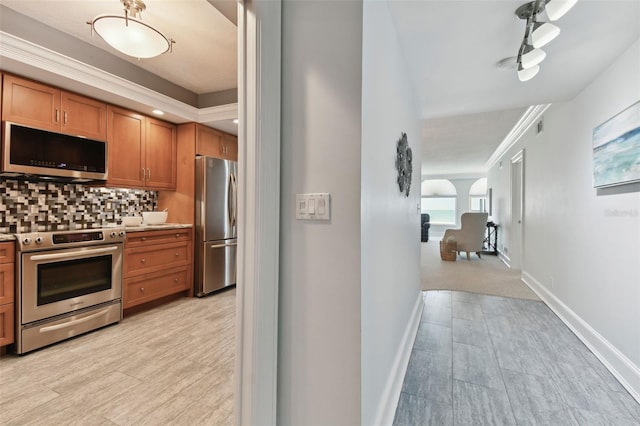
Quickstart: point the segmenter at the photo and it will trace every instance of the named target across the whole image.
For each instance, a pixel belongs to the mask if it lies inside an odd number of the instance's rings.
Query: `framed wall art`
[[[640,181],[640,100],[593,129],[593,188],[599,188],[636,182]]]

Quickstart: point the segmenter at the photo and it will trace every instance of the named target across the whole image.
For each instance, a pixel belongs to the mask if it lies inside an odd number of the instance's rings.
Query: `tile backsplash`
[[[96,187],[78,184],[29,181],[0,178],[0,233],[47,231],[65,229],[96,228],[120,223],[121,216],[139,214],[143,211],[154,210],[157,206],[157,191]]]

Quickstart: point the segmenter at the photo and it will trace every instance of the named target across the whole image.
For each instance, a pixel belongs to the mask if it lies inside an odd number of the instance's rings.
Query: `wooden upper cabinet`
[[[196,140],[196,154],[237,161],[237,137],[199,124],[197,127]]]
[[[107,145],[108,153],[108,174],[107,185],[140,188],[144,186],[146,174],[144,167],[144,144],[146,136],[145,116],[113,106],[108,106],[108,112]]]
[[[158,189],[171,189],[175,190],[176,186],[177,142],[177,134],[176,125],[151,118],[147,118],[146,121],[147,126],[145,152],[146,180],[146,186]]]
[[[5,74],[3,81],[2,120],[14,122],[47,130],[56,131],[60,131],[60,101],[61,91],[55,88],[11,75]]]
[[[238,148],[237,137],[233,135],[224,133],[223,136],[222,142],[224,146],[223,147],[225,155],[225,158],[230,160],[237,161],[238,157]]]
[[[198,124],[196,130],[196,154],[218,158],[221,158],[221,146],[223,133],[217,130]]]
[[[13,122],[42,129],[100,140],[106,140],[106,120],[107,110],[106,103],[101,102],[36,82],[11,75],[5,74],[3,79],[2,104],[2,120]]]
[[[141,115],[137,113],[113,106],[108,106],[108,130],[107,134],[108,148],[108,173],[107,186],[175,190],[176,186],[176,165],[177,145],[176,126],[172,124]]]
[[[71,93],[61,92],[61,107],[62,113],[61,124],[61,128],[64,133],[76,135],[81,135],[93,139],[102,140],[106,140],[107,114],[107,108],[106,104],[98,101]]]

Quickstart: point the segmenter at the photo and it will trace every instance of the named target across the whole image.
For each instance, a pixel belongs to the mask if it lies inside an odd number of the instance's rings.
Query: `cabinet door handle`
[[[144,286],[143,288],[142,286],[140,289],[140,292],[144,292],[145,290]]]
[[[174,278],[174,282],[177,282],[175,283],[179,282],[179,280],[176,276],[176,278]]]
[[[143,168],[141,169],[142,173],[142,180],[145,181],[146,179],[146,173],[145,168]]]
[[[146,259],[144,258],[142,258],[141,261],[141,263],[144,263],[142,264],[146,263]]]
[[[60,119],[60,112],[57,108],[55,111],[55,122],[58,123],[59,123]]]
[[[64,113],[64,123],[66,126],[67,122],[67,120],[68,114],[66,110]]]
[[[151,180],[151,173],[150,168],[147,168],[147,175],[148,175],[147,179],[148,181]]]
[[[176,252],[175,255],[177,257],[179,257],[180,253],[179,255],[179,252]]]

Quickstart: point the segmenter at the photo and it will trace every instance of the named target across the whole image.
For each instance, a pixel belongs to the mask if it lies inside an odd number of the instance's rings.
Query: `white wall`
[[[361,239],[362,361],[362,425],[384,424],[385,410],[394,412],[395,404],[387,405],[390,399],[398,398],[392,391],[394,383],[402,384],[404,369],[393,367],[400,364],[405,344],[413,344],[413,335],[408,342],[403,342],[404,333],[419,316],[412,316],[421,300],[420,283],[420,216],[417,209],[420,201],[420,166],[421,150],[419,113],[410,84],[406,64],[399,48],[395,27],[385,1],[364,1],[362,84],[362,138]],[[409,198],[399,191],[395,165],[396,145],[403,131],[406,135],[413,154],[414,166],[412,183]]]
[[[530,129],[516,145],[502,158],[503,168],[496,166],[489,172],[489,187],[493,187],[497,221],[502,227],[499,246],[509,245],[509,179],[510,157],[520,148],[525,148],[525,188],[523,277],[587,342],[618,375],[636,397],[640,397],[640,184],[635,184],[598,191],[592,187],[592,132],[595,127],[640,99],[640,40],[638,40],[604,72],[571,101],[553,105],[544,115],[544,132],[536,137],[534,129]]]
[[[362,3],[358,1],[338,2],[284,0],[282,6],[282,81],[281,252],[279,300],[278,425],[360,425],[360,377],[361,273],[360,228],[361,131]],[[331,192],[331,222],[296,221],[294,213],[294,194],[306,192]]]

